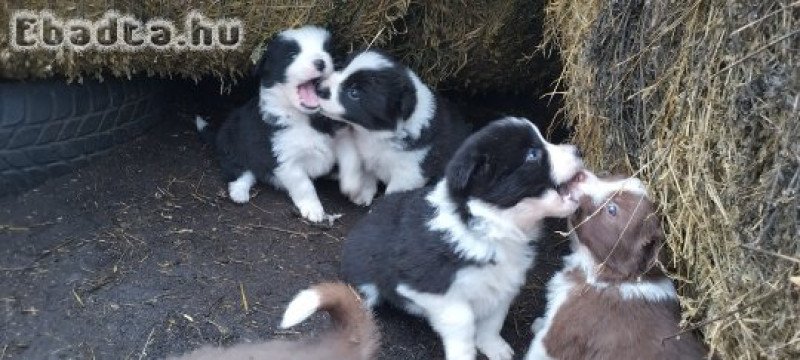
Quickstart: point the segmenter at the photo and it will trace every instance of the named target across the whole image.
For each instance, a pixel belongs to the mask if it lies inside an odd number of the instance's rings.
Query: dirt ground
[[[318,181],[318,189],[326,211],[345,214],[333,227],[325,228],[302,222],[283,193],[261,186],[250,204],[242,206],[228,201],[211,150],[200,143],[187,122],[166,121],[147,135],[117,149],[76,172],[50,181],[26,193],[0,199],[0,359],[158,359],[206,344],[224,345],[280,337],[295,338],[316,333],[327,327],[327,319],[320,315],[288,332],[276,328],[285,305],[297,291],[319,281],[337,279],[340,243],[351,225],[367,210],[350,204],[331,181]],[[507,318],[503,334],[521,358],[531,338],[530,324],[543,310],[543,288],[565,248],[559,236],[541,240],[538,264]],[[385,336],[380,359],[438,359],[444,357],[441,343],[425,322],[386,307],[376,313]]]

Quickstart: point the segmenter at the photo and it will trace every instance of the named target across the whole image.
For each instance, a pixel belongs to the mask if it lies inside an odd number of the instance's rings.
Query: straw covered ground
[[[546,10],[546,41],[560,50],[564,67],[560,82],[564,91],[565,113],[575,130],[574,140],[586,150],[594,167],[605,169],[616,168],[638,173],[648,182],[665,215],[669,251],[664,264],[678,282],[684,309],[684,325],[687,331],[700,331],[714,351],[724,358],[759,359],[791,359],[800,357],[800,247],[798,224],[800,220],[800,10],[800,1],[692,0],[648,1],[551,0]]]
[[[459,0],[433,1],[392,0],[360,1],[311,0],[229,1],[184,0],[180,1],[154,0],[134,2],[98,0],[64,1],[34,0],[8,0],[0,6],[0,77],[15,78],[32,78],[62,75],[75,79],[84,76],[129,76],[136,74],[198,78],[209,74],[224,80],[236,80],[251,67],[252,59],[261,54],[263,42],[282,29],[307,24],[320,24],[334,31],[337,46],[344,51],[372,46],[385,49],[399,57],[416,70],[431,84],[474,91],[491,89],[506,92],[519,92],[548,85],[551,75],[557,72],[552,61],[544,61],[536,49],[542,34],[543,1],[503,1],[481,0],[468,2]],[[19,9],[38,11],[46,9],[62,19],[79,18],[97,20],[109,9],[134,16],[143,21],[158,17],[180,23],[190,10],[197,10],[210,19],[237,18],[244,22],[245,38],[241,47],[233,51],[161,51],[150,49],[135,52],[67,51],[53,51],[15,52],[10,48],[9,13]]]

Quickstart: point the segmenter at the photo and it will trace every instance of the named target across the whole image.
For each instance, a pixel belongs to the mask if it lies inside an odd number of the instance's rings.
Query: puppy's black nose
[[[321,59],[317,59],[313,61],[313,63],[316,69],[321,72],[324,71],[325,67],[325,62]]]
[[[315,88],[317,96],[322,99],[327,100],[330,98],[330,89],[328,88],[323,88],[318,85]]]

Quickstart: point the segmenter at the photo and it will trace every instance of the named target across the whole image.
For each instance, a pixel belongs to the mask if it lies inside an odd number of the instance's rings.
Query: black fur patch
[[[253,75],[260,77],[260,86],[269,88],[277,84],[286,82],[286,70],[292,63],[301,50],[300,46],[296,41],[279,36],[276,36],[273,40],[268,42],[267,47],[260,59],[254,70]]]
[[[220,127],[216,139],[215,146],[220,165],[226,182],[234,181],[247,170],[251,170],[258,180],[262,182],[268,182],[278,164],[277,159],[273,153],[271,140],[274,134],[283,128],[272,121],[264,121],[259,110],[259,98],[253,98],[244,105],[234,110]]]
[[[418,138],[408,138],[404,140],[404,148],[410,150],[420,149],[429,146],[430,149],[422,164],[423,175],[430,180],[429,183],[434,183],[441,179],[444,174],[445,166],[470,132],[470,126],[466,124],[462,114],[444,98],[436,96],[436,108],[434,116],[428,127],[422,130]]]
[[[462,258],[455,253],[451,244],[443,240],[444,233],[430,231],[426,224],[434,215],[434,209],[424,198],[432,188],[427,187],[408,192],[387,195],[377,201],[368,214],[358,222],[350,232],[343,246],[342,265],[342,274],[345,280],[355,285],[374,284],[378,287],[381,297],[394,305],[402,308],[405,304],[404,298],[396,293],[395,289],[399,283],[404,283],[419,291],[441,294],[448,289],[457,271],[466,266],[479,264]]]
[[[343,123],[335,121],[318,114],[314,114],[310,116],[310,123],[312,127],[319,132],[331,136],[335,136],[336,131],[348,125]]]

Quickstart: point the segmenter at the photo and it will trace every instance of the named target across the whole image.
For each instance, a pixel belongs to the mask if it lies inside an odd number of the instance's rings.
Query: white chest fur
[[[533,262],[535,253],[528,245],[523,247],[508,248],[495,250],[494,264],[467,267],[457,272],[454,282],[448,291],[448,295],[456,296],[468,300],[478,318],[483,317],[512,300],[518,293],[525,281],[526,272]]]
[[[357,149],[363,160],[365,170],[375,175],[378,179],[387,184],[387,193],[412,189],[423,186],[426,180],[421,169],[421,165],[430,148],[425,148],[409,151],[405,150],[394,140],[395,132],[389,131],[370,131],[356,127],[354,132]]]
[[[577,245],[577,239],[572,239],[574,252],[564,258],[564,269],[555,274],[548,284],[547,293],[547,305],[545,315],[534,322],[532,328],[535,335],[525,359],[530,360],[546,360],[553,359],[548,355],[544,345],[544,341],[555,317],[559,310],[569,298],[575,294],[578,286],[586,286],[587,284],[577,284],[568,278],[567,273],[574,270],[582,271],[585,275],[589,286],[602,289],[613,285],[595,280],[596,276],[594,270],[596,263],[586,247]],[[656,302],[677,299],[677,294],[672,283],[667,277],[659,281],[651,282],[625,283],[618,286],[618,290],[623,299],[627,300],[636,299]]]
[[[560,308],[568,298],[575,284],[567,279],[566,274],[567,270],[562,270],[554,275],[548,284],[547,291],[547,304],[546,311],[544,316],[535,320],[532,326],[532,330],[535,334],[526,356],[524,360],[546,360],[553,359],[548,355],[544,344],[544,340],[552,324],[553,319]]]
[[[273,141],[273,150],[280,165],[288,165],[300,167],[312,178],[318,177],[328,173],[332,168],[335,162],[335,157],[333,149],[333,141],[331,137],[325,134],[319,132],[313,128],[306,122],[295,122],[287,125],[287,127],[275,133]]]

